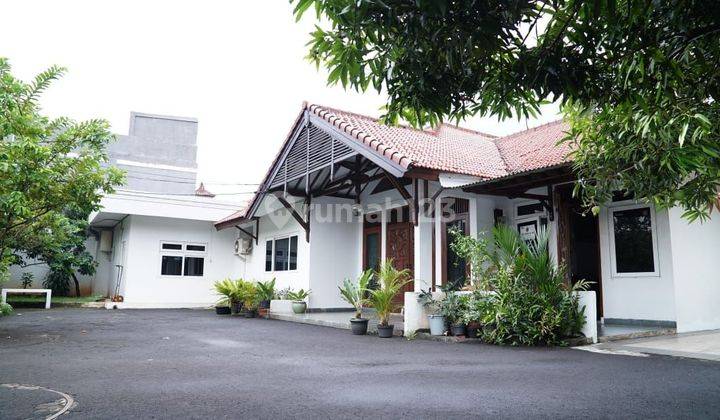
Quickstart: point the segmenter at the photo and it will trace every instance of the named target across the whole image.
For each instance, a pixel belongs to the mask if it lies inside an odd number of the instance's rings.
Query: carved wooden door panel
[[[409,269],[412,277],[414,270],[414,231],[412,223],[400,223],[387,224],[387,248],[386,257],[392,259],[394,267],[398,269]],[[401,304],[404,300],[404,292],[414,290],[414,285],[411,280],[396,297],[396,301]]]

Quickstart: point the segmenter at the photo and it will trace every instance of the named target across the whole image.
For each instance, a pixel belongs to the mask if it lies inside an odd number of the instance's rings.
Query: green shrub
[[[588,282],[581,281],[570,287],[565,283],[564,268],[555,264],[548,252],[548,233],[541,230],[535,242],[526,243],[515,229],[505,226],[499,226],[493,229],[491,241],[474,239],[465,236],[457,237],[453,245],[457,253],[468,253],[466,257],[484,264],[476,280],[480,282],[481,289],[494,291],[484,299],[477,300],[473,308],[481,317],[482,337],[486,342],[507,345],[565,345],[568,337],[578,336],[584,324],[584,307],[579,309],[577,291],[586,289]]]
[[[445,298],[440,303],[440,314],[444,316],[446,321],[447,322],[452,325],[462,324],[463,320],[462,318],[467,309],[469,301],[469,295],[461,295],[456,292],[452,291],[451,292],[447,292]]]
[[[368,291],[368,285],[374,274],[372,270],[368,269],[361,274],[356,280],[352,280],[346,277],[342,286],[338,286],[341,298],[351,305],[352,305],[355,311],[355,319],[362,319],[362,307],[368,303],[367,293]]]
[[[13,310],[12,306],[6,303],[0,303],[0,317],[10,315],[13,311]]]
[[[288,300],[297,301],[304,301],[310,294],[310,290],[305,291],[304,289],[299,289],[301,290],[295,291],[289,290],[286,295],[286,296]]]
[[[257,295],[258,301],[267,301],[271,300],[275,298],[275,286],[276,280],[274,277],[272,280],[263,282],[258,282],[256,286],[257,290]]]
[[[214,289],[218,295],[222,296],[221,297],[216,304],[218,306],[230,306],[233,301],[237,301],[234,299],[236,292],[236,282],[228,278],[221,281],[216,281],[214,284]]]
[[[387,259],[381,265],[376,274],[378,281],[378,288],[370,292],[370,301],[378,316],[378,324],[384,326],[388,326],[391,314],[396,310],[399,305],[394,301],[395,297],[410,280],[410,271],[406,269],[400,270],[396,269],[393,265],[392,259]]]

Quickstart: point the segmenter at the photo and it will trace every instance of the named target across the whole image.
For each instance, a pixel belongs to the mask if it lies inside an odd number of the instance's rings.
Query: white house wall
[[[626,320],[676,321],[673,276],[673,260],[671,246],[671,241],[667,211],[655,211],[655,220],[658,250],[657,254],[658,271],[657,275],[629,276],[618,276],[613,274],[611,255],[610,235],[611,235],[609,219],[611,216],[608,207],[602,206],[599,214],[600,246],[602,281],[603,303],[603,318]]]
[[[262,216],[259,220],[259,237],[258,245],[253,244],[252,254],[241,257],[244,266],[239,275],[247,280],[258,281],[266,281],[276,277],[276,291],[289,287],[295,290],[302,288],[307,290],[309,286],[309,245],[305,239],[305,232],[299,224],[290,216],[280,210],[269,215]],[[273,271],[265,271],[265,263],[266,241],[293,235],[298,235],[297,270],[289,271]],[[224,232],[238,229],[227,229],[220,232]],[[247,225],[249,229],[253,225]]]
[[[672,247],[672,268],[674,280],[675,306],[678,332],[695,331],[720,328],[720,272],[717,267],[720,254],[720,217],[716,211],[710,220],[701,223],[697,221],[693,223],[689,223],[682,218],[682,208],[672,208],[669,212],[670,235]]]
[[[169,307],[200,307],[212,305],[218,298],[213,290],[213,283],[218,280],[237,277],[241,269],[241,260],[233,254],[236,233],[232,230],[215,231],[212,222],[143,216],[130,216],[119,239],[120,243],[114,250],[113,260],[117,263],[125,259],[125,270],[121,290],[126,306]],[[207,243],[207,252],[204,264],[204,274],[200,277],[176,276],[161,276],[161,262],[160,245],[161,241]],[[124,258],[122,252],[122,242],[126,243]]]
[[[309,308],[346,308],[351,307],[340,298],[338,288],[345,278],[356,278],[360,273],[362,264],[361,260],[362,250],[362,224],[357,216],[351,219],[348,211],[337,212],[337,207],[331,205],[342,201],[336,199],[325,198],[316,200],[315,204],[321,205],[324,210],[320,213],[313,213],[310,220],[311,232],[309,275],[309,285],[312,290],[309,302]],[[352,201],[343,201],[347,209]],[[328,213],[327,208],[336,210]]]

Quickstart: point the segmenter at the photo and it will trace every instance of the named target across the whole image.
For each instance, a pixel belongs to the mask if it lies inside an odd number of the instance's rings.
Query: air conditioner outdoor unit
[[[238,238],[235,242],[235,255],[249,255],[252,251],[252,241],[247,238]]]

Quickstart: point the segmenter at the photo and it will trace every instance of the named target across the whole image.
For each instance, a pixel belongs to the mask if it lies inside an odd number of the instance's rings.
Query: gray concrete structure
[[[193,118],[169,116],[132,112],[131,115],[128,135],[119,135],[117,140],[110,145],[108,149],[111,164],[126,171],[127,181],[124,189],[147,192],[171,194],[193,194],[196,188],[197,156],[197,141],[198,121]]]

